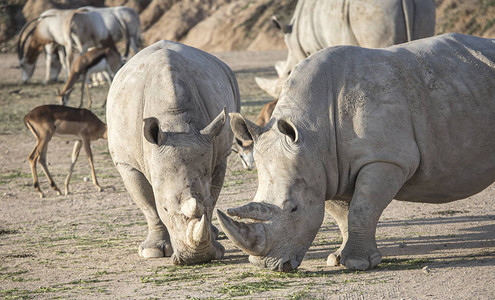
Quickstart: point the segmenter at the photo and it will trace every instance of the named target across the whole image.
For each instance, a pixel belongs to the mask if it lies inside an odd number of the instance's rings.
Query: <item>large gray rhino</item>
[[[108,143],[111,155],[129,193],[145,215],[148,225],[148,236],[139,248],[139,254],[144,257],[160,257],[172,255],[173,264],[190,264],[222,258],[224,247],[216,241],[217,231],[211,224],[212,213],[224,181],[227,157],[231,151],[233,136],[229,123],[225,124],[227,117],[226,112],[240,112],[240,98],[236,79],[231,69],[217,58],[200,50],[170,41],[160,41],[139,52],[118,72],[109,91],[106,117],[108,124]]]
[[[283,25],[274,19],[275,23],[284,33],[285,42],[288,49],[288,56],[285,62],[278,62],[276,67],[279,79],[256,78],[257,85],[276,99],[279,96],[283,83],[297,63],[312,54],[329,46],[344,45],[351,45],[369,48],[380,48],[402,43],[434,35],[435,25],[435,0],[298,0],[290,25]]]
[[[383,210],[393,200],[432,203],[443,203],[465,198],[481,191],[495,180],[495,40],[486,39],[458,34],[447,34],[384,49],[368,49],[351,46],[337,46],[320,51],[297,65],[285,85],[271,120],[265,127],[260,127],[236,114],[231,114],[231,125],[237,138],[254,140],[254,152],[258,167],[259,187],[252,203],[227,210],[228,215],[255,220],[249,223],[237,222],[218,210],[220,224],[229,238],[249,255],[252,264],[286,272],[298,267],[321,225],[325,208],[336,220],[343,237],[341,248],[329,255],[328,265],[342,264],[351,269],[369,269],[382,261],[375,239],[376,225]]]

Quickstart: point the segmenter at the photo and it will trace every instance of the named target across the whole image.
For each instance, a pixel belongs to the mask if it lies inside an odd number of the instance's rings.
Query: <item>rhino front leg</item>
[[[381,255],[377,247],[375,236],[377,223],[382,212],[395,196],[406,180],[406,176],[398,165],[390,163],[378,162],[380,163],[372,163],[362,167],[357,177],[353,197],[349,206],[348,227],[348,239],[341,253],[340,263],[348,268],[362,270],[372,268],[381,262]]]
[[[126,164],[117,164],[117,168],[119,171],[124,182],[126,188],[132,198],[144,214],[148,225],[148,234],[146,239],[139,247],[139,255],[145,258],[149,258],[169,256],[173,255],[173,249],[170,242],[170,237],[167,229],[160,219],[157,211],[152,187],[144,175],[136,169]]]
[[[325,203],[325,208],[328,213],[335,219],[339,227],[343,240],[341,245],[338,250],[332,253],[328,256],[327,263],[328,266],[335,266],[340,265],[341,253],[345,246],[348,239],[348,224],[349,204],[348,202],[336,200],[327,200]]]

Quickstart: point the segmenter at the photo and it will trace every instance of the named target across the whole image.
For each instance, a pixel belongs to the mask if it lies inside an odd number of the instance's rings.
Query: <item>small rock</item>
[[[89,182],[90,180],[90,178],[88,177],[84,177],[83,180],[85,182]]]
[[[430,266],[426,266],[422,268],[422,271],[425,273],[430,273],[431,271],[429,267]]]

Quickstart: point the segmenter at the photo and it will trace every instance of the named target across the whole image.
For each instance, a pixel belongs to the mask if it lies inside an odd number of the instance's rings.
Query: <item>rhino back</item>
[[[228,112],[240,111],[240,98],[236,80],[231,70],[222,62],[213,56],[194,48],[170,41],[160,41],[138,53],[119,71],[115,78],[109,93],[108,101],[107,118],[109,125],[109,145],[114,156],[114,160],[129,163],[147,174],[147,167],[143,157],[149,150],[149,145],[144,141],[143,130],[143,119],[153,117],[159,120],[161,130],[169,132],[187,132],[191,130],[200,130],[206,126],[226,107]],[[215,145],[220,156],[229,150],[233,135],[227,122],[222,131],[215,140]],[[119,136],[119,141],[111,139],[112,135]]]
[[[409,178],[397,197],[409,201],[435,202],[439,198],[454,200],[468,196],[484,188],[495,179],[495,133],[493,129],[495,108],[495,41],[456,34],[449,34],[443,36],[378,50],[342,46],[323,50],[297,65],[287,82],[273,116],[277,118],[288,115],[308,134],[308,142],[316,145],[331,172],[337,173],[338,183],[337,196],[349,192],[360,168],[366,164],[376,161],[386,161],[400,165]]]
[[[290,52],[299,61],[316,52],[329,46],[342,45],[353,45],[370,48],[385,47],[409,41],[406,27],[405,11],[402,0],[391,1],[387,0],[325,0],[321,1],[309,0],[300,0],[297,4],[291,23],[293,32],[285,39]],[[412,11],[409,16],[411,24],[412,38],[419,38],[433,35],[435,23],[435,3],[431,0],[407,0]]]

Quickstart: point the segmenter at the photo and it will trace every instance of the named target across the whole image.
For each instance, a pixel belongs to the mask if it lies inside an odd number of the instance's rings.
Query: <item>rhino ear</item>
[[[283,26],[280,22],[276,16],[272,16],[271,19],[272,23],[278,30],[282,30],[282,26]]]
[[[277,126],[280,132],[288,137],[292,142],[297,143],[299,140],[299,135],[298,131],[296,127],[290,119],[286,117],[287,118],[282,118],[277,121]]]
[[[211,140],[212,139],[220,133],[220,131],[223,127],[226,121],[227,115],[226,111],[226,107],[223,108],[223,109],[215,119],[208,125],[204,128],[205,129],[200,130],[200,134],[205,136],[209,139]]]
[[[257,139],[257,137],[263,133],[263,128],[248,120],[243,118],[239,113],[230,113],[231,121],[230,120],[232,130],[237,138],[241,141],[249,141],[249,140],[253,141]]]
[[[158,119],[154,117],[150,117],[143,120],[144,121],[144,125],[143,132],[145,139],[149,142],[153,144],[158,145],[159,143],[161,132],[160,133],[159,123]]]

